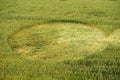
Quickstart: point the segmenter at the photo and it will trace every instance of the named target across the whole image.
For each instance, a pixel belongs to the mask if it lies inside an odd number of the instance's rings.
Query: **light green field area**
[[[28,0],[0,0],[0,80],[119,80],[120,78],[119,73],[120,75],[120,4],[120,0]]]

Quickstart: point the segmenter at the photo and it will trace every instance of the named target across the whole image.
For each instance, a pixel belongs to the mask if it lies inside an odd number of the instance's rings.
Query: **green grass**
[[[120,29],[120,1],[118,0],[50,0],[29,0],[31,1],[25,0],[0,0],[0,80],[119,80],[120,68]]]

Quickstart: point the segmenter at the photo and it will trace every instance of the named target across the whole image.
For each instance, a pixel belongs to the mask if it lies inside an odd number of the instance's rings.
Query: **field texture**
[[[0,0],[0,80],[119,80],[120,78],[120,20],[120,0]]]

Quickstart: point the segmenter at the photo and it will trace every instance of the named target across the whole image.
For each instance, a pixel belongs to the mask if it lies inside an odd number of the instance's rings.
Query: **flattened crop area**
[[[44,24],[38,25],[28,28],[21,29],[20,31],[12,35],[8,40],[9,44],[13,50],[19,53],[24,55],[29,58],[33,58],[50,59],[74,59],[83,58],[88,55],[93,54],[97,51],[102,50],[109,44],[114,42],[114,43],[118,44],[120,39],[119,34],[119,30],[115,32],[108,37],[105,36],[104,32],[100,30],[97,28],[84,25],[80,24],[70,23],[47,23],[49,24]]]

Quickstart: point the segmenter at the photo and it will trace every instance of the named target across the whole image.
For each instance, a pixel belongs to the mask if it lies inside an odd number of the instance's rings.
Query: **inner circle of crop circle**
[[[36,25],[35,26],[28,28],[21,29],[19,32],[13,34],[9,39],[9,43],[11,47],[14,51],[22,54],[29,57],[38,57],[42,59],[57,59],[70,58],[74,59],[75,58],[81,58],[85,56],[93,53],[98,50],[103,48],[103,43],[100,41],[105,37],[103,32],[96,28],[90,27],[85,25],[73,23],[48,23],[44,24]]]

